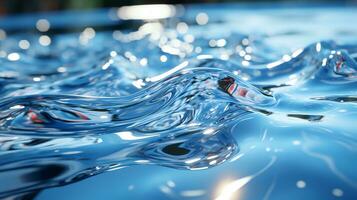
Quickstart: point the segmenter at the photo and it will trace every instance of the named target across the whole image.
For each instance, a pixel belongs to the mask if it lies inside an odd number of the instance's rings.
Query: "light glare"
[[[125,6],[119,8],[117,13],[119,17],[120,18],[126,20],[148,20],[163,19],[171,17],[175,15],[176,13],[175,7],[170,5],[162,4],[155,4],[151,5],[145,5]]]

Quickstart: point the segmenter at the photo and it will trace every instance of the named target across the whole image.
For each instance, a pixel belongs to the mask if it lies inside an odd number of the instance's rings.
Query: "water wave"
[[[267,120],[288,121],[292,123],[301,120],[309,126],[314,123],[322,123],[333,118],[332,112],[345,109],[347,104],[352,104],[349,110],[356,111],[357,66],[356,59],[357,45],[340,45],[332,41],[318,42],[284,55],[279,55],[261,39],[250,40],[248,45],[247,36],[235,33],[229,37],[226,49],[232,51],[236,48],[245,49],[243,54],[253,51],[248,58],[243,58],[239,50],[228,58],[221,55],[220,48],[222,41],[217,40],[214,47],[207,45],[211,41],[199,36],[192,44],[201,45],[203,52],[187,53],[189,47],[183,45],[176,50],[144,37],[137,41],[116,41],[125,47],[111,45],[112,40],[103,43],[102,47],[84,48],[73,46],[71,36],[58,37],[63,44],[57,43],[54,48],[44,51],[19,53],[21,60],[14,62],[6,58],[1,58],[0,81],[0,179],[4,180],[10,177],[16,183],[0,187],[0,198],[32,193],[47,188],[69,184],[108,171],[135,165],[158,165],[176,169],[201,170],[217,166],[229,160],[240,151],[240,145],[237,141],[235,129],[247,116]],[[156,60],[151,63],[152,68],[140,67],[160,54],[171,59],[171,66],[166,65],[155,68]],[[140,51],[132,48],[136,45],[151,46],[153,53],[138,63]],[[101,37],[107,38],[106,32]],[[122,40],[129,39],[123,36]]]

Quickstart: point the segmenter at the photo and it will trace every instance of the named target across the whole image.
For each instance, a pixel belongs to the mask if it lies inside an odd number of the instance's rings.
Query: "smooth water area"
[[[316,7],[280,8],[234,5],[177,7],[165,5],[163,6],[130,7],[97,11],[53,13],[46,15],[31,15],[3,18],[0,22],[0,198],[9,199],[268,199],[357,199],[357,27],[353,20],[357,18],[357,9],[341,7]]]

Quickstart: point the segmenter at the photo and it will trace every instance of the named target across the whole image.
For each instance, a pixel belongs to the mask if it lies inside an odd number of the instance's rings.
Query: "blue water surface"
[[[19,15],[0,18],[0,198],[5,199],[259,199],[265,200],[298,199],[357,199],[357,28],[354,21],[357,17],[357,8],[336,6],[303,6],[224,4],[180,6],[163,5],[126,7],[89,11],[73,11]]]

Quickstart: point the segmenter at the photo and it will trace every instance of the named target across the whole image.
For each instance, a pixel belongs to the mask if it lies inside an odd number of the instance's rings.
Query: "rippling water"
[[[115,9],[99,13],[91,12],[82,18],[105,19],[97,25],[81,24],[81,14],[67,13],[47,17],[31,16],[1,20],[0,45],[0,198],[40,199],[181,199],[357,199],[357,124],[357,26],[346,22],[357,17],[355,8],[289,8],[279,9],[263,8],[256,10],[235,5],[219,7],[160,7],[159,12],[152,7],[134,7],[131,16],[122,9],[117,12],[121,18],[140,18],[144,15],[135,15],[135,9],[153,10],[143,16],[162,19],[118,20]]]

